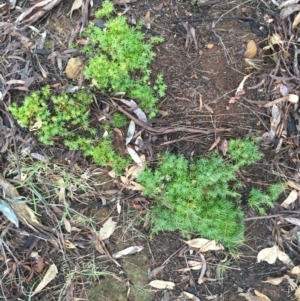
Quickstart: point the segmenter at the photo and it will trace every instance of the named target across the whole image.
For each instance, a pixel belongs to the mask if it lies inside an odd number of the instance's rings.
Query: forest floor
[[[158,135],[150,140],[152,158],[165,151],[195,158],[207,155],[213,147],[217,150],[222,142],[235,138],[260,137],[264,158],[250,168],[243,170],[240,176],[243,183],[245,223],[245,241],[235,254],[222,250],[205,253],[205,260],[186,245],[179,233],[160,233],[150,238],[148,229],[145,225],[145,212],[151,209],[152,200],[147,199],[136,191],[130,191],[118,177],[112,177],[109,168],[101,168],[81,156],[79,152],[70,152],[58,143],[53,146],[46,146],[37,141],[34,134],[16,126],[7,108],[13,102],[21,102],[27,94],[48,84],[53,88],[63,90],[71,86],[89,86],[84,78],[70,79],[64,71],[70,58],[83,56],[79,46],[81,41],[80,30],[87,20],[94,20],[94,12],[101,7],[101,1],[79,1],[79,8],[69,15],[73,1],[52,1],[58,4],[32,23],[32,27],[20,27],[14,23],[21,13],[20,6],[25,10],[36,4],[50,1],[17,1],[15,9],[0,1],[0,94],[0,165],[3,178],[17,189],[19,194],[31,200],[42,224],[56,229],[55,236],[35,231],[23,223],[17,228],[2,215],[0,242],[0,300],[79,300],[106,301],[233,300],[273,301],[300,300],[298,287],[299,243],[299,200],[284,208],[280,205],[292,191],[299,195],[299,117],[298,98],[300,83],[298,63],[299,44],[298,13],[297,0],[280,9],[275,1],[229,1],[217,0],[201,1],[193,5],[188,0],[116,0],[115,10],[125,13],[129,23],[135,20],[144,20],[146,37],[159,36],[165,40],[154,47],[156,56],[151,65],[153,75],[162,73],[167,86],[166,95],[158,105],[160,120],[172,127],[178,126],[209,129],[209,133],[188,133],[176,132],[165,135]],[[246,206],[246,194],[252,186],[263,189],[278,181],[288,182],[290,186],[266,216],[261,216],[255,211]],[[278,259],[272,263],[265,261],[258,262],[257,256],[260,251],[277,245],[291,260],[288,264]],[[98,231],[111,216],[117,223],[114,231],[105,243],[96,239]],[[125,139],[128,125],[115,132],[114,144],[118,152],[125,155]],[[174,285],[174,289],[150,287],[149,283],[154,280],[168,281]],[[112,254],[131,247],[135,254],[114,258]],[[49,48],[39,46],[39,38],[45,34]],[[37,286],[46,278],[46,284],[38,291]],[[190,268],[191,261],[198,262],[198,268]],[[30,16],[36,16],[41,8],[37,8]],[[276,111],[280,117],[276,124]]]

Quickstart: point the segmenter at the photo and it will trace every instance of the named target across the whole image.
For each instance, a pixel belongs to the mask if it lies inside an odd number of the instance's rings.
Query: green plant
[[[245,166],[249,166],[258,161],[263,157],[263,154],[259,151],[259,147],[257,143],[248,139],[237,139],[233,140],[230,140],[229,143],[228,147],[228,151],[234,163],[237,168]]]
[[[257,210],[260,214],[266,214],[265,210],[266,209],[262,207],[265,206],[272,208],[274,206],[274,202],[278,199],[279,195],[285,190],[285,185],[283,184],[273,184],[268,188],[267,192],[263,192],[262,190],[256,188],[252,188],[250,191],[248,201],[249,208],[250,207]]]
[[[84,51],[89,54],[94,54],[90,59],[85,69],[84,74],[87,79],[91,79],[93,84],[99,89],[103,91],[114,92],[124,92],[130,97],[139,101],[141,107],[144,109],[155,111],[155,105],[159,98],[165,95],[166,86],[163,81],[162,75],[158,75],[155,84],[155,88],[151,87],[150,82],[150,78],[151,70],[149,66],[155,55],[153,49],[153,45],[162,41],[162,38],[154,37],[145,42],[145,34],[141,31],[142,27],[142,22],[135,27],[130,27],[127,23],[126,17],[119,14],[115,17],[110,17],[113,11],[113,6],[110,1],[104,0],[102,9],[95,13],[97,18],[107,18],[104,30],[91,23],[84,34],[89,37],[91,43],[84,48]]]
[[[111,122],[112,126],[116,127],[117,128],[122,128],[125,124],[126,126],[127,120],[127,118],[125,116],[118,113],[114,113],[112,116],[112,120]]]
[[[208,158],[202,158],[190,162],[182,156],[177,156],[167,153],[159,157],[157,168],[153,172],[148,168],[138,177],[138,181],[144,186],[143,194],[156,200],[149,214],[152,234],[162,231],[170,231],[179,230],[183,236],[188,237],[193,233],[209,239],[214,239],[233,249],[243,241],[243,234],[244,226],[242,222],[243,213],[240,207],[240,195],[238,191],[241,185],[236,175],[236,169],[249,165],[249,160],[253,163],[261,158],[261,155],[253,142],[249,140],[245,141],[238,140],[229,143],[229,153],[233,162],[227,162],[216,153],[212,153]],[[269,192],[273,201],[279,194],[274,187]],[[242,145],[244,154],[234,148],[238,145]],[[260,205],[264,204],[263,200]]]
[[[93,100],[91,96],[83,90],[70,95],[63,93],[59,95],[52,95],[48,85],[39,91],[35,91],[25,98],[23,103],[20,107],[15,103],[8,108],[15,119],[17,119],[20,125],[29,127],[31,130],[35,129],[38,139],[43,143],[47,145],[54,145],[54,138],[59,137],[63,139],[64,145],[73,150],[81,150],[85,156],[91,156],[94,162],[102,166],[111,165],[116,173],[120,173],[129,163],[127,159],[121,157],[114,152],[109,136],[101,139],[97,138],[98,130],[89,123],[90,117],[89,106]],[[125,120],[118,115],[115,122],[119,125]]]

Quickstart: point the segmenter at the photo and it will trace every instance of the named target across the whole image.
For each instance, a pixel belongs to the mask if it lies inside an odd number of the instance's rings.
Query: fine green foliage
[[[113,126],[117,128],[121,128],[125,125],[127,124],[127,118],[125,116],[118,113],[114,113],[112,116],[112,120],[111,122]]]
[[[261,190],[256,188],[252,188],[249,194],[248,203],[249,207],[250,207],[257,210],[261,215],[266,214],[265,209],[263,206],[272,208],[274,206],[274,202],[278,199],[279,195],[285,190],[285,185],[283,184],[272,184],[268,189],[266,193],[265,193]]]
[[[243,139],[237,139],[235,140],[231,140],[229,141],[228,150],[230,155],[233,160],[235,165],[239,168],[245,166],[249,166],[258,161],[263,157],[263,155],[259,150],[259,146],[251,140],[247,139],[241,140]]]
[[[214,239],[231,249],[236,248],[243,240],[244,225],[242,221],[243,213],[240,204],[240,195],[237,190],[242,186],[236,174],[237,169],[247,165],[250,159],[252,163],[258,160],[261,156],[257,148],[254,154],[242,154],[234,148],[235,144],[245,146],[244,150],[253,151],[256,142],[238,140],[230,143],[229,153],[234,162],[228,163],[218,153],[213,153],[207,158],[202,158],[190,162],[182,156],[177,156],[167,153],[159,157],[157,168],[153,171],[147,169],[138,177],[138,181],[144,186],[143,194],[156,200],[149,214],[151,225],[152,234],[162,231],[170,231],[179,230],[183,236],[188,237],[193,233],[209,239]],[[263,205],[270,205],[269,199],[273,202],[278,196],[280,189],[276,186],[270,186],[268,199],[264,198],[259,202],[251,194],[249,204],[261,209]]]
[[[93,102],[93,98],[83,90],[70,95],[63,93],[59,95],[52,95],[50,87],[46,86],[39,91],[35,91],[25,98],[23,105],[19,106],[15,103],[8,108],[15,119],[17,119],[20,125],[29,127],[31,130],[35,128],[38,140],[47,145],[54,145],[54,138],[63,138],[64,145],[73,150],[81,150],[85,156],[91,156],[94,162],[102,166],[112,166],[116,173],[119,173],[128,165],[129,161],[121,157],[115,153],[112,147],[110,137],[99,139],[97,136],[98,130],[90,125],[90,118],[89,105]],[[112,118],[115,124],[121,126],[125,119],[118,115]]]
[[[130,97],[136,99],[139,103],[142,109],[155,111],[155,105],[160,97],[165,95],[166,86],[163,81],[162,75],[158,75],[153,88],[150,84],[150,78],[151,70],[149,65],[155,55],[153,49],[153,45],[162,41],[162,38],[154,37],[145,42],[145,34],[141,30],[143,25],[140,23],[135,27],[130,27],[127,23],[126,17],[121,15],[114,17],[110,17],[114,6],[107,0],[103,2],[103,8],[96,13],[96,18],[108,18],[105,24],[105,28],[101,29],[90,22],[85,34],[90,39],[91,44],[87,45],[83,50],[91,56],[84,73],[85,77],[91,80],[94,85],[102,91],[113,92],[124,92]]]

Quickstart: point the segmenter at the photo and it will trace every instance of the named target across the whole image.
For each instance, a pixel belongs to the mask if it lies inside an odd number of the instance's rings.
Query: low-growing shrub
[[[15,119],[17,119],[21,126],[25,126],[32,130],[35,130],[39,141],[47,145],[54,145],[54,138],[61,138],[65,146],[73,150],[81,150],[85,156],[91,156],[94,162],[102,166],[111,166],[119,174],[129,164],[129,160],[118,155],[113,149],[110,134],[105,138],[98,136],[100,130],[90,125],[90,121],[91,117],[89,107],[93,100],[92,96],[82,90],[71,95],[63,93],[59,95],[53,95],[48,85],[39,91],[35,91],[25,98],[23,104],[19,106],[15,103],[10,106],[9,109]],[[123,124],[124,120],[121,116],[116,115],[113,119],[112,124],[116,123],[119,125]]]
[[[100,19],[105,18],[105,28],[100,28],[91,22],[84,34],[90,39],[90,43],[83,49],[90,57],[84,72],[85,77],[91,80],[98,90],[109,92],[124,92],[128,96],[138,101],[142,109],[151,110],[150,117],[154,115],[156,110],[155,105],[160,97],[165,95],[166,86],[164,82],[161,74],[157,76],[155,82],[151,87],[150,80],[151,73],[150,64],[155,56],[153,49],[153,45],[164,40],[159,37],[153,37],[147,40],[145,39],[145,35],[142,31],[142,22],[138,23],[135,27],[128,25],[126,17],[120,14],[112,18],[113,9],[113,5],[110,1],[104,0],[102,9],[96,12],[96,17]]]
[[[157,167],[154,171],[147,169],[139,175],[138,180],[144,187],[143,194],[154,199],[155,203],[149,213],[152,234],[162,231],[170,231],[179,230],[183,236],[188,237],[193,234],[197,234],[208,239],[214,239],[230,248],[234,248],[242,242],[244,229],[243,218],[243,212],[240,206],[240,197],[239,190],[241,185],[236,173],[237,169],[257,162],[262,156],[255,142],[248,140],[231,140],[229,144],[229,154],[232,158],[226,161],[214,151],[209,157],[189,161],[181,155],[177,156],[167,153],[159,157]],[[249,205],[257,209],[261,212],[264,205],[270,206],[283,190],[282,186],[275,185],[270,187],[267,195],[261,192],[262,198],[257,198],[257,191],[250,192]]]

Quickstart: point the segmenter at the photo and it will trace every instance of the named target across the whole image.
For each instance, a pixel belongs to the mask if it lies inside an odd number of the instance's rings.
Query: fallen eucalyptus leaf
[[[127,134],[126,141],[125,145],[126,145],[131,142],[132,139],[134,135],[135,131],[135,124],[133,120],[131,120],[129,126]]]
[[[215,250],[224,250],[224,247],[220,244],[218,243],[214,240],[209,240],[201,238],[197,238],[199,239],[195,239],[188,241],[184,241],[190,246],[196,248],[198,248],[200,252],[205,252]]]
[[[140,246],[133,246],[129,247],[113,254],[112,257],[115,259],[119,258],[126,255],[133,254],[137,253],[143,250],[144,247]]]
[[[32,296],[41,291],[55,278],[58,273],[58,270],[55,264],[52,264],[47,271],[42,280],[36,288],[33,293]]]
[[[115,229],[117,223],[112,220],[112,217],[110,217],[103,225],[99,232],[99,239],[102,241],[108,239],[113,233]]]
[[[282,281],[286,279],[290,279],[291,278],[287,275],[283,275],[285,276],[274,278],[269,278],[265,281],[261,281],[264,283],[269,283],[273,285],[279,285]]]
[[[289,195],[281,204],[282,207],[286,208],[292,203],[296,201],[298,197],[298,192],[296,190],[292,190]]]
[[[274,246],[270,248],[266,248],[262,250],[258,253],[257,258],[258,263],[262,261],[265,261],[269,263],[270,264],[274,264],[277,258],[284,263],[288,265],[292,264],[292,262],[288,255],[280,250],[278,246]]]
[[[164,289],[173,290],[175,288],[175,284],[173,282],[160,280],[154,280],[150,282],[149,285],[155,288],[160,289]]]

